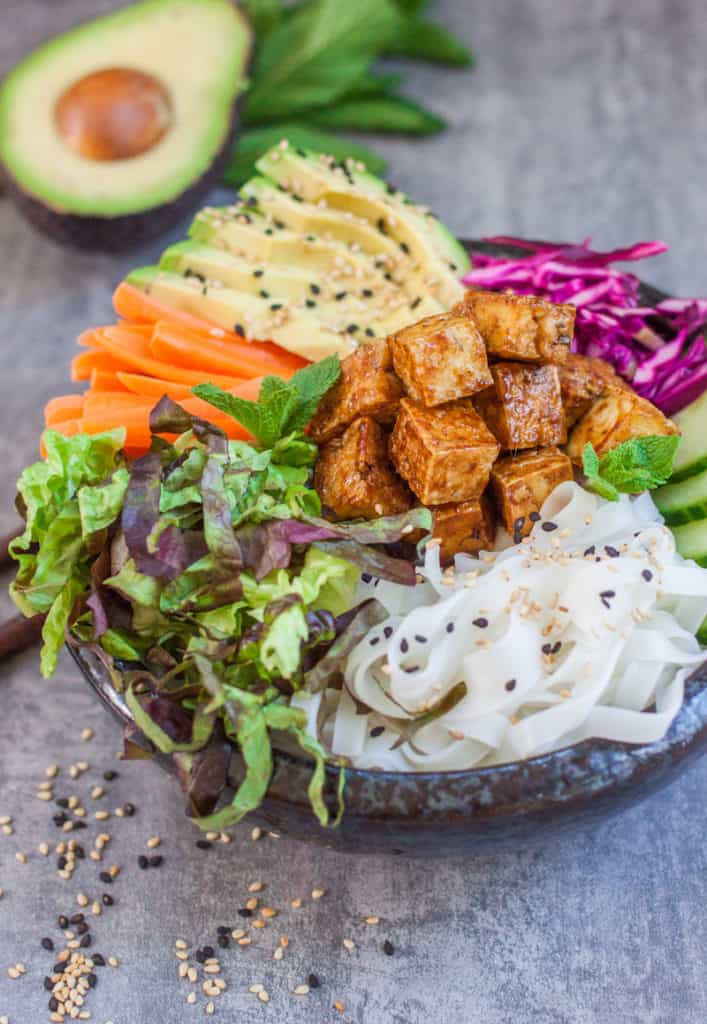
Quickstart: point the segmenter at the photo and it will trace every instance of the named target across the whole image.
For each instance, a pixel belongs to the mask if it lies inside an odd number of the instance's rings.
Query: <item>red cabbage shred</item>
[[[644,242],[603,253],[590,249],[590,238],[576,245],[531,241],[504,236],[494,236],[483,241],[528,250],[527,257],[501,258],[478,252],[474,252],[474,268],[463,279],[465,284],[497,291],[510,290],[518,294],[533,294],[554,302],[574,304],[577,308],[573,351],[605,359],[642,395],[668,414],[676,412],[701,395],[707,387],[707,349],[703,332],[707,321],[707,299],[667,299],[654,306],[640,305],[640,283],[636,275],[611,267],[614,262],[639,260],[666,252],[666,244],[660,241]]]

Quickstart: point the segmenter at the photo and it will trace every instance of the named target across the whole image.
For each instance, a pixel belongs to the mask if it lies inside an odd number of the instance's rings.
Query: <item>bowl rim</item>
[[[693,725],[693,733],[707,731],[707,700],[704,709],[696,707],[707,690],[707,650],[705,661],[700,663],[686,680],[683,702],[664,736],[649,744],[634,744],[597,738],[590,738],[528,758],[503,763],[463,769],[424,771],[406,771],[344,766],[347,780],[396,784],[412,782],[420,786],[432,785],[443,780],[477,780],[481,783],[530,776],[536,768],[542,770],[553,764],[566,769],[579,769],[586,775],[586,755],[595,755],[607,759],[618,755],[638,764],[652,761],[672,747],[675,734],[684,726]],[[106,706],[126,726],[136,724],[121,695],[112,685],[106,671],[99,679],[91,670],[82,649],[67,645],[82,673]],[[499,255],[517,256],[527,254],[527,250],[509,243],[499,243],[482,239],[459,239],[469,253],[476,251]],[[273,760],[310,770],[311,762],[306,757],[281,748],[273,747]],[[640,293],[652,302],[669,297],[663,290],[640,280]],[[338,774],[340,766],[328,758],[324,768],[327,775]],[[576,797],[577,781],[571,788]],[[607,785],[616,783],[614,778]]]

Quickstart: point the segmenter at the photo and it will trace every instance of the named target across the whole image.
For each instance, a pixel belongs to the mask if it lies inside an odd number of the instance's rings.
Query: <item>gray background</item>
[[[125,866],[113,889],[118,905],[94,925],[95,948],[122,957],[123,969],[105,973],[88,1003],[94,1021],[135,1024],[203,1019],[201,1009],[186,1006],[171,947],[178,934],[196,943],[214,939],[215,925],[233,923],[249,880],[268,881],[268,901],[284,912],[249,948],[223,954],[228,989],[214,1020],[299,1022],[341,1020],[372,1024],[420,1024],[430,1021],[555,1024],[703,1023],[707,1017],[705,760],[670,790],[598,829],[545,848],[468,861],[426,862],[335,855],[282,839],[252,843],[244,826],[230,846],[199,852],[175,786],[153,765],[122,765],[106,807],[131,798],[140,810],[133,819],[107,823],[114,838],[109,862]],[[436,14],[471,43],[480,58],[474,74],[416,67],[410,87],[452,123],[446,135],[424,142],[378,142],[391,159],[391,178],[436,210],[460,234],[515,233],[573,240],[592,234],[600,247],[660,236],[672,251],[644,268],[646,278],[680,294],[705,294],[707,110],[707,11],[699,0],[478,0],[439,0]],[[16,834],[0,840],[0,1010],[15,1024],[34,1024],[47,1018],[41,978],[52,960],[38,945],[79,889],[99,894],[95,865],[86,861],[68,884],[35,852],[39,840],[57,838],[49,806],[34,799],[35,785],[51,760],[64,766],[55,794],[88,791],[120,746],[117,732],[64,658],[56,680],[41,682],[33,651],[0,666],[0,812],[15,815]],[[109,318],[111,289],[129,267],[151,260],[162,245],[120,259],[70,253],[34,235],[5,199],[0,202],[0,460],[0,529],[13,525],[13,482],[21,466],[35,457],[43,400],[67,388],[69,359],[79,330]],[[118,6],[105,0],[0,0],[0,72],[45,36],[99,10]],[[165,865],[160,871],[137,872],[134,859],[154,833],[162,836]],[[323,986],[304,1003],[289,993],[313,969]],[[307,895],[314,885],[328,888],[326,899],[288,912],[289,898]],[[78,784],[69,783],[65,767],[85,757],[93,767]],[[265,982],[272,1001],[265,1007],[246,991],[253,982]],[[9,982],[4,967],[21,959],[29,969],[25,978]],[[280,965],[270,956],[283,932],[292,940]],[[385,936],[396,944],[396,956],[384,958],[378,946]],[[96,739],[83,745],[78,736],[85,724],[95,727]],[[368,912],[383,918],[377,930],[361,923]],[[360,942],[353,954],[340,946],[345,936]],[[15,850],[30,852],[26,866],[15,862]],[[343,1016],[330,1009],[335,998],[346,1004]]]

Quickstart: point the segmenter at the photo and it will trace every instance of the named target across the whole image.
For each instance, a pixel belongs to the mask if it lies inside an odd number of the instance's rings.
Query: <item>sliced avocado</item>
[[[151,295],[161,302],[175,309],[193,313],[227,330],[243,330],[248,338],[260,340],[275,340],[285,348],[313,361],[317,361],[334,352],[345,358],[357,345],[353,337],[324,323],[310,312],[222,286],[164,271],[157,267],[145,267],[132,272],[127,279],[128,283]]]
[[[395,241],[418,263],[426,279],[427,285],[447,308],[459,300],[463,292],[459,279],[470,266],[468,254],[447,228],[425,208],[414,204],[406,196],[365,171],[365,167],[353,161],[343,163],[326,156],[290,146],[285,141],[262,156],[256,165],[260,172],[300,201],[315,205],[319,209],[338,210],[366,220]]]
[[[90,248],[116,248],[133,245],[177,222],[202,196],[224,167],[235,127],[235,101],[244,88],[252,35],[247,19],[230,0],[144,0],[80,26],[52,40],[24,59],[9,75],[0,89],[0,158],[6,170],[13,194],[32,222],[57,237]]]

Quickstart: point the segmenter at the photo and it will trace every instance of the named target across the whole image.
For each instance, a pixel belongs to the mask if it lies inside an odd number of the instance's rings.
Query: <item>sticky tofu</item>
[[[482,495],[480,498],[434,506],[431,510],[433,514],[432,536],[440,541],[440,557],[443,562],[451,561],[456,553],[475,554],[482,550],[489,550],[495,541],[496,527],[494,512],[487,495]]]
[[[560,483],[574,479],[572,465],[569,458],[555,447],[549,447],[535,452],[528,452],[499,459],[494,465],[491,474],[491,492],[506,529],[513,536],[518,538],[530,533],[534,522],[529,518],[532,513],[538,513],[544,501]]]
[[[575,464],[582,466],[582,451],[587,443],[591,442],[599,456],[631,438],[650,435],[671,435],[679,432],[674,423],[668,419],[649,401],[627,389],[611,391],[595,402],[573,428],[566,451]]]
[[[499,362],[491,367],[493,386],[473,398],[475,406],[505,451],[561,444],[566,441],[566,427],[557,365],[538,366],[515,362]]]
[[[405,398],[400,401],[400,409],[391,438],[390,449],[394,464],[423,504],[435,505],[478,498],[485,488],[489,478],[491,467],[499,452],[498,443],[474,409],[470,400],[464,399],[433,408],[425,407],[411,399]]]
[[[402,480],[394,472],[388,456],[388,438],[382,427],[369,417],[362,417],[351,423],[342,436],[334,439],[321,449],[315,469],[315,486],[326,512],[334,519],[371,518],[405,512],[412,505],[412,496]]]
[[[497,358],[523,361],[563,363],[569,353],[574,330],[575,310],[574,305],[551,303],[537,297],[492,292],[479,289],[468,291],[462,301],[451,312],[471,315],[485,342],[489,355]]]
[[[341,362],[341,379],[324,397],[311,423],[311,433],[314,440],[321,444],[342,433],[358,417],[367,416],[384,425],[393,425],[403,388],[393,372],[390,350],[386,339],[375,339],[363,345]]]
[[[394,368],[406,391],[412,398],[426,406],[435,406],[473,394],[490,385],[492,381],[483,340],[471,318],[447,314],[425,318],[394,333],[389,339]]]
[[[575,424],[591,407],[595,400],[610,390],[620,389],[631,390],[628,385],[615,372],[612,366],[602,359],[570,353],[564,364],[558,367],[563,405],[568,429]]]

